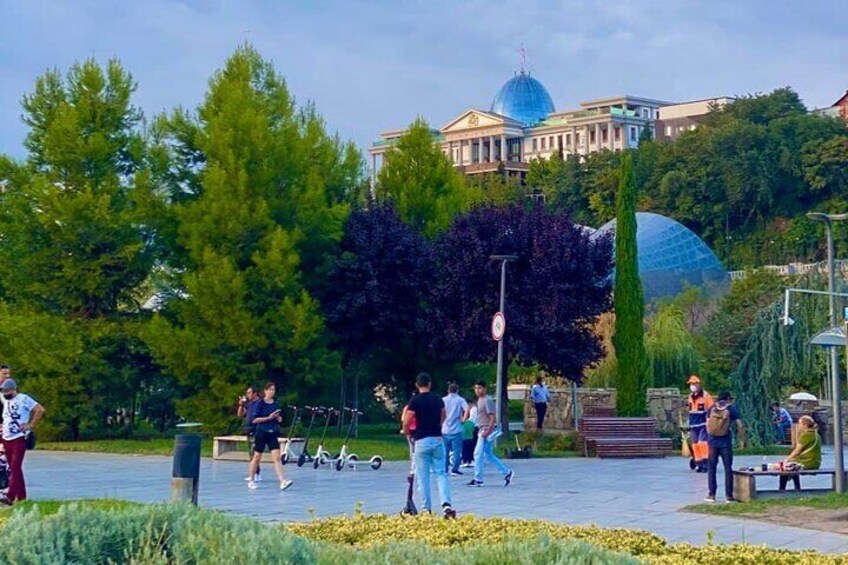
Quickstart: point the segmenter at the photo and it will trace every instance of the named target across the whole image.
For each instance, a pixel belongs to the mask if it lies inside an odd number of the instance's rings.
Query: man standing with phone
[[[274,464],[276,474],[280,482],[280,490],[287,490],[292,484],[292,480],[286,480],[282,466],[279,441],[280,422],[282,422],[281,410],[275,400],[276,387],[274,383],[268,382],[264,390],[264,399],[255,404],[251,422],[255,427],[255,448],[249,471],[249,476],[253,477],[266,448],[270,451]],[[258,488],[256,482],[252,480],[248,482],[248,489],[254,490]]]

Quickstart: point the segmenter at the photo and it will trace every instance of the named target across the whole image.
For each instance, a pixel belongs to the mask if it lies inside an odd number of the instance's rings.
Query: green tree
[[[650,385],[656,387],[680,387],[684,376],[695,373],[697,369],[697,357],[692,334],[686,329],[684,312],[673,303],[661,306],[650,322],[645,338],[645,348],[650,377]]]
[[[222,429],[231,419],[232,400],[247,382],[275,381],[282,401],[317,397],[333,389],[340,375],[340,356],[330,350],[319,306],[310,294],[307,282],[318,279],[341,236],[349,206],[342,202],[360,186],[360,161],[350,158],[350,148],[325,132],[322,120],[310,105],[298,110],[281,76],[252,47],[240,47],[212,78],[204,101],[193,115],[183,111],[159,122],[164,142],[171,148],[176,169],[188,172],[194,163],[203,163],[193,184],[195,192],[176,205],[177,239],[183,261],[173,294],[177,296],[154,321],[146,337],[160,363],[178,378],[188,396],[180,405],[184,416],[201,420],[212,429]]]
[[[385,161],[378,175],[377,200],[392,200],[402,219],[427,236],[433,236],[447,229],[455,216],[468,210],[474,204],[484,199],[480,189],[467,183],[464,178],[434,140],[433,135],[426,121],[420,118],[415,120],[392,148],[385,154]]]
[[[0,261],[3,265],[4,314],[0,318],[0,358],[11,360],[18,374],[47,407],[46,435],[74,437],[103,430],[107,422],[116,422],[118,411],[133,418],[142,383],[155,379],[155,371],[138,336],[140,317],[137,291],[147,278],[155,260],[156,229],[152,212],[160,203],[146,161],[145,143],[138,128],[142,113],[130,102],[136,83],[117,61],[110,61],[105,69],[90,60],[73,66],[65,76],[54,70],[37,79],[34,91],[23,98],[24,122],[30,127],[25,142],[28,153],[26,162],[17,165],[5,160],[5,176],[10,179],[2,199],[2,237],[0,241]]]
[[[618,365],[617,386],[617,403],[618,413],[623,416],[637,416],[645,413],[645,396],[647,384],[643,318],[644,314],[644,296],[638,270],[636,234],[636,188],[631,155],[626,152],[621,159],[620,182],[616,202],[615,261],[616,270],[614,292],[615,329],[613,340]]]

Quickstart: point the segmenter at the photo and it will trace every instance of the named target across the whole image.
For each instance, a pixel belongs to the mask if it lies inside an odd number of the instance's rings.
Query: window
[[[538,150],[538,140],[534,138],[532,141],[532,149],[534,152]]]
[[[643,108],[642,111],[643,118],[648,119],[650,118],[650,109],[646,108]]]
[[[555,140],[554,136],[550,136],[549,139],[549,147],[551,150],[555,149]]]
[[[621,137],[621,128],[617,127],[615,127],[614,130],[614,137],[615,141],[620,141]]]
[[[634,142],[637,141],[637,128],[634,126],[630,126],[630,141]]]
[[[595,130],[590,130],[589,135],[589,142],[591,143],[595,143],[596,139]]]
[[[581,133],[577,132],[575,134],[575,145],[579,145],[580,143],[580,134]]]
[[[544,151],[546,148],[547,139],[543,137],[542,139],[541,137],[541,149]]]
[[[570,147],[571,145],[571,136],[570,134],[566,134],[565,139],[565,143],[567,147]]]
[[[607,142],[608,142],[609,135],[608,132],[608,128],[607,130],[606,128],[602,130],[602,142],[606,143]]]

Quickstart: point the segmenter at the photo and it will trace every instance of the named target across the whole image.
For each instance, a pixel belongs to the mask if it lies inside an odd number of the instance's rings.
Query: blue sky
[[[121,59],[140,85],[134,101],[150,116],[178,105],[193,107],[202,99],[208,79],[240,42],[249,41],[267,58],[272,59],[299,101],[314,101],[331,129],[364,148],[382,131],[406,125],[420,113],[438,128],[469,107],[487,109],[496,91],[518,68],[518,47],[525,45],[529,69],[549,90],[558,109],[574,108],[583,100],[626,93],[673,101],[768,91],[788,84],[797,90],[809,107],[829,105],[848,88],[848,34],[843,26],[848,19],[848,1],[811,0],[805,3],[764,1],[617,0],[572,0],[372,2],[342,1],[171,1],[115,2],[0,0],[0,153],[23,158],[20,98],[33,87],[34,79],[50,67],[64,68],[86,57]]]

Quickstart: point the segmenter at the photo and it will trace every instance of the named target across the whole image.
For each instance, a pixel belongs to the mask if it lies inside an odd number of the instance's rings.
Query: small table
[[[733,470],[734,498],[742,502],[747,502],[759,498],[765,497],[794,496],[834,492],[835,471],[830,469],[788,471],[766,470],[738,470]],[[807,476],[830,475],[832,479],[831,488],[803,488],[799,491],[793,490],[757,490],[757,477]]]

